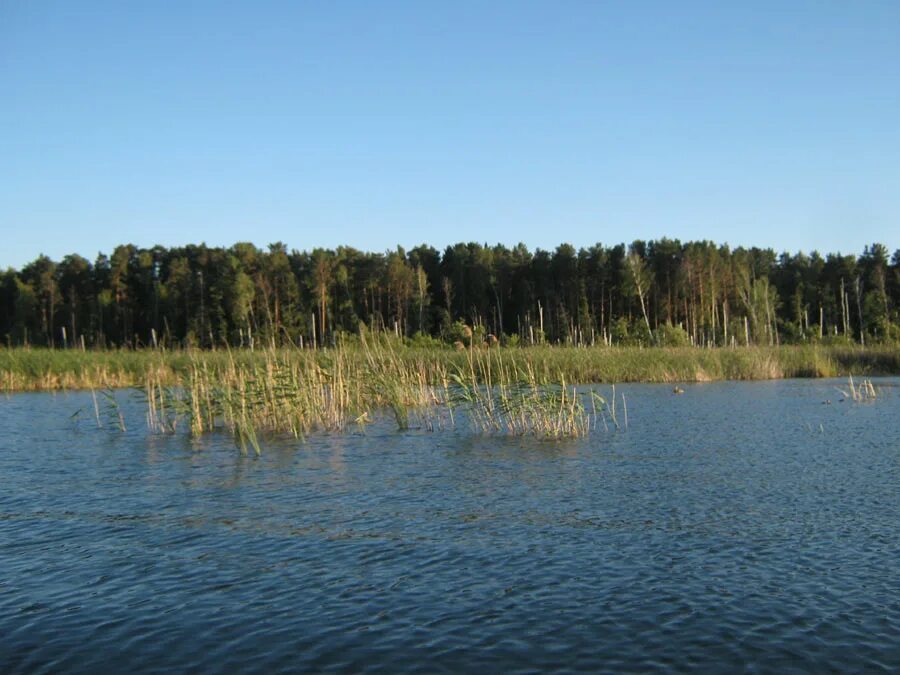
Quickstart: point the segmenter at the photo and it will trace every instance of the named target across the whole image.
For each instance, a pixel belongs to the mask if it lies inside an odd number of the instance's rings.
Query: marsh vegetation
[[[389,416],[401,431],[413,426],[430,430],[454,428],[458,416],[465,415],[469,428],[484,434],[529,435],[554,438],[584,436],[599,424],[619,426],[614,407],[607,407],[606,399],[594,390],[583,391],[568,383],[563,374],[527,358],[513,358],[507,350],[470,348],[449,361],[398,351],[393,340],[370,335],[351,347],[340,346],[325,353],[266,351],[254,359],[240,359],[232,352],[215,361],[194,353],[185,371],[167,379],[164,369],[149,369],[142,391],[147,401],[147,424],[156,431],[172,432],[187,427],[194,436],[221,428],[233,434],[242,446],[259,450],[259,433],[286,434],[301,438],[314,431],[339,433],[349,430],[362,430],[379,416]]]
[[[671,349],[542,347],[512,348],[469,345],[461,349],[439,346],[417,347],[388,334],[349,336],[330,349],[298,349],[93,352],[12,350],[0,354],[20,365],[39,363],[45,374],[28,380],[28,369],[8,372],[6,383],[34,388],[68,386],[92,389],[95,410],[80,411],[81,416],[93,415],[99,425],[126,428],[116,407],[112,387],[126,385],[136,388],[146,405],[146,422],[155,432],[200,435],[219,430],[232,434],[243,449],[259,450],[260,435],[286,435],[301,439],[312,433],[364,432],[370,424],[387,419],[399,430],[414,428],[435,431],[455,429],[459,423],[478,434],[570,438],[628,428],[627,399],[616,395],[615,383],[642,381],[675,384],[672,392],[683,393],[678,383],[749,379],[834,376],[848,370],[861,374],[895,369],[897,353],[890,350],[844,350],[807,347],[716,349]],[[867,378],[857,385],[850,377],[848,399],[872,398],[875,392]],[[52,372],[62,364],[79,369],[67,372]],[[98,407],[96,390],[105,390]]]
[[[579,384],[634,382],[672,383],[704,381],[778,379],[782,378],[886,375],[900,373],[900,350],[892,347],[844,347],[804,346],[715,348],[563,347],[549,345],[530,347],[467,347],[461,350],[439,343],[427,344],[382,335],[376,339],[391,351],[392,358],[430,385],[441,384],[449,372],[465,368],[472,352],[479,354],[489,351],[510,367],[524,372],[530,367],[544,377]],[[355,374],[370,358],[362,344],[366,336],[346,336],[333,348],[313,350],[293,348],[193,350],[55,350],[35,348],[0,349],[0,390],[9,391],[78,389],[141,386],[149,382],[175,386],[196,369],[224,372],[233,367],[256,368],[273,361],[302,372],[331,368],[337,352]]]

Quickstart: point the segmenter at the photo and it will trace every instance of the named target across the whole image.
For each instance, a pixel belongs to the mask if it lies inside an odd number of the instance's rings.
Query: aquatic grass
[[[259,450],[260,439],[267,434],[285,434],[301,439],[311,433],[344,433],[349,428],[364,432],[369,423],[390,418],[399,430],[452,428],[462,421],[476,433],[536,436],[550,438],[581,437],[602,425],[604,430],[628,428],[628,409],[625,395],[604,397],[582,385],[634,381],[675,382],[833,375],[850,366],[864,376],[900,365],[895,352],[882,349],[869,350],[804,347],[713,349],[677,348],[584,348],[544,346],[524,348],[478,347],[473,344],[459,351],[434,345],[418,348],[386,334],[365,334],[324,350],[286,349],[197,351],[90,352],[20,349],[0,350],[0,380],[7,389],[83,387],[104,392],[125,384],[138,387],[146,399],[148,427],[169,434],[184,429],[197,436],[221,429],[233,435],[241,448]]]
[[[503,351],[493,349],[486,351],[470,350],[464,364],[458,365],[449,376],[452,387],[448,399],[451,406],[464,410],[474,430],[489,434],[529,435],[544,438],[582,437],[597,426],[596,421],[604,411],[605,399],[592,390],[581,394],[576,386],[568,384],[562,374],[552,377],[546,368],[536,368],[534,362],[508,359]],[[590,405],[585,405],[585,397]]]
[[[341,347],[331,350],[325,359],[313,352],[289,353],[277,350],[266,351],[264,360],[245,361],[234,356],[218,363],[196,358],[175,386],[167,385],[157,371],[148,375],[146,386],[141,390],[147,401],[147,418],[150,429],[173,433],[184,420],[193,435],[198,435],[221,428],[231,432],[243,445],[247,442],[257,448],[259,433],[289,434],[299,439],[314,431],[342,433],[351,424],[359,425],[380,410],[391,410],[399,429],[410,428],[410,413],[438,401],[421,364],[410,364],[382,345],[374,344],[368,346],[365,360]]]
[[[836,388],[845,398],[857,402],[869,402],[874,401],[877,397],[877,391],[870,379],[864,379],[856,386],[851,373],[848,378],[848,384],[849,392]]]
[[[275,349],[265,353],[265,360],[240,360],[236,354],[222,362],[195,358],[174,385],[167,382],[168,374],[159,368],[151,369],[140,391],[146,402],[148,427],[157,432],[172,433],[185,426],[195,437],[221,428],[233,435],[244,450],[250,445],[258,451],[260,434],[288,434],[300,439],[313,432],[344,433],[349,427],[364,429],[366,424],[387,415],[401,431],[417,426],[429,430],[452,428],[461,414],[475,433],[508,434],[555,438],[584,436],[597,426],[598,414],[604,414],[605,399],[594,392],[581,392],[560,376],[552,377],[546,367],[537,367],[529,360],[510,359],[501,350],[470,350],[464,361],[447,370],[401,353],[391,343],[372,337],[363,344],[363,359],[357,351],[338,346],[323,358],[314,352],[288,353]]]
[[[91,389],[91,411],[98,429],[104,428],[104,418],[110,427],[116,428],[122,432],[127,431],[125,418],[120,405],[116,397],[116,389],[107,389],[100,392],[100,396],[103,403],[102,407],[95,390]],[[77,425],[79,421],[86,414],[83,406],[70,415],[70,419]]]

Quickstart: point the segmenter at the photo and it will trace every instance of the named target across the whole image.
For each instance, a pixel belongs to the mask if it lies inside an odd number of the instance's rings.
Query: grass
[[[848,385],[849,393],[840,388],[837,388],[845,398],[857,402],[869,402],[874,401],[877,397],[877,391],[870,379],[864,379],[856,386],[851,374],[848,378]]]
[[[577,387],[568,385],[562,373],[553,374],[548,369],[538,370],[530,358],[514,358],[500,349],[468,350],[464,362],[453,366],[449,376],[450,386],[445,385],[445,392],[451,405],[464,407],[473,427],[484,433],[499,433],[515,435],[531,435],[547,438],[576,437],[587,435],[596,425],[598,418],[603,418],[606,408],[606,400],[594,391],[579,393]]]
[[[184,427],[197,436],[220,428],[232,433],[242,447],[259,450],[259,434],[288,434],[300,438],[317,431],[340,433],[388,414],[400,431],[415,426],[431,430],[455,426],[457,417],[464,414],[473,430],[488,434],[531,435],[543,438],[579,437],[597,427],[598,418],[606,425],[605,399],[595,392],[583,392],[535,368],[529,360],[514,360],[500,350],[467,350],[458,361],[445,364],[410,357],[389,340],[371,338],[356,348],[339,347],[330,351],[325,359],[313,352],[267,351],[255,359],[242,359],[240,354],[227,353],[224,360],[211,360],[197,353],[173,385],[163,367],[150,368],[142,389],[146,400],[148,426],[156,431],[173,433]],[[618,426],[613,410],[609,418]]]
[[[194,436],[222,429],[233,435],[243,449],[258,449],[261,434],[288,434],[300,439],[313,432],[341,433],[388,415],[399,429],[455,427],[460,415],[476,433],[560,438],[585,436],[602,425],[605,430],[628,428],[627,400],[616,397],[614,384],[609,399],[592,390],[579,389],[572,383],[677,382],[831,376],[853,373],[864,376],[900,372],[900,355],[897,350],[800,347],[719,349],[564,348],[560,347],[443,349],[409,347],[392,337],[369,335],[327,350],[197,351],[119,351],[91,352],[18,349],[0,350],[0,377],[5,390],[80,388],[101,389],[108,424],[125,428],[125,422],[109,392],[113,387],[138,386],[145,396],[148,426],[166,434],[188,429]],[[851,381],[851,392],[873,392],[870,382],[855,390]],[[103,424],[94,394],[94,413],[98,426]]]
[[[601,347],[587,348],[545,346],[522,348],[491,348],[502,355],[504,364],[519,371],[532,368],[538,380],[556,379],[571,383],[663,382],[667,383],[807,377],[865,376],[900,374],[900,349],[889,347],[861,348],[804,346],[756,347],[729,349]],[[11,391],[77,389],[144,386],[149,380],[174,387],[198,367],[222,371],[232,366],[252,369],[273,361],[298,370],[333,367],[336,350],[196,351],[89,351],[24,348],[0,348],[0,390]],[[407,376],[419,378],[419,384],[439,384],[453,370],[465,370],[473,350],[456,351],[451,348],[414,348],[391,342],[392,358],[408,367]],[[361,341],[343,347],[339,366],[349,368],[349,377],[372,357]],[[368,362],[371,378],[366,384],[380,390],[379,394],[390,399],[393,372],[378,372],[379,363]]]

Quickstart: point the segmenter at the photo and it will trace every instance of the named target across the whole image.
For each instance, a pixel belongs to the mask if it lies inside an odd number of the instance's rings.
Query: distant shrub
[[[479,345],[486,342],[488,334],[487,330],[484,325],[479,325],[471,329],[472,334],[471,339],[474,344]]]
[[[856,344],[849,336],[842,334],[836,335],[832,334],[830,335],[826,335],[822,338],[821,343],[826,346],[831,346],[852,347]]]
[[[412,337],[408,339],[407,343],[410,347],[424,349],[444,348],[446,345],[441,341],[427,334],[420,331],[417,331]]]
[[[634,320],[629,329],[629,334],[630,344],[637,346],[642,346],[646,347],[652,345],[653,337],[649,329],[643,320]]]
[[[643,319],[636,319],[629,322],[625,317],[621,317],[612,323],[610,332],[613,344],[621,346],[641,346],[646,347],[653,345],[653,336],[647,326]]]
[[[895,345],[900,344],[900,325],[892,323],[888,327],[888,333],[886,341],[889,344],[893,344]]]
[[[464,322],[457,320],[449,323],[445,328],[444,336],[447,342],[454,343],[459,342],[464,343],[468,342],[471,332],[467,336],[466,331],[470,331]]]
[[[789,321],[783,321],[779,320],[778,325],[780,340],[786,344],[797,344],[805,341],[805,337],[802,329],[797,322]]]
[[[747,333],[749,329],[749,325],[745,323],[742,319],[731,319],[728,324],[729,343],[733,337],[736,345],[747,345]]]
[[[480,346],[484,344],[493,343],[497,341],[497,337],[490,335],[485,325],[478,325],[471,327],[461,320],[456,320],[447,326],[443,334],[444,340],[450,344],[461,343],[466,347],[473,346]]]
[[[658,346],[669,347],[682,347],[690,345],[689,333],[680,326],[673,326],[666,324],[659,327],[656,332],[656,338]]]
[[[805,337],[806,341],[810,343],[815,344],[819,343],[821,339],[819,335],[819,324],[811,324],[805,332]]]
[[[620,317],[612,323],[610,330],[610,336],[613,344],[617,344],[624,345],[629,344],[629,323],[625,317]]]
[[[335,344],[347,347],[358,347],[361,343],[361,336],[369,336],[369,331],[362,323],[360,329],[360,334],[350,332],[345,330],[338,330],[334,332],[333,339]]]

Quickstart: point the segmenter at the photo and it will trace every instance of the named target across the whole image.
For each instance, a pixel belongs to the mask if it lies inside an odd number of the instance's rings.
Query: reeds
[[[479,432],[513,435],[530,435],[543,438],[582,437],[597,427],[597,420],[606,415],[606,400],[595,391],[579,392],[576,386],[567,384],[563,374],[559,373],[553,378],[546,369],[538,369],[532,361],[510,359],[500,350],[481,351],[469,349],[465,364],[457,365],[449,376],[448,401],[451,406],[462,409],[469,417],[471,426]]]
[[[543,438],[581,437],[596,429],[600,420],[608,430],[607,415],[617,428],[615,412],[608,413],[605,399],[593,390],[584,392],[527,359],[510,359],[504,351],[468,349],[464,362],[447,367],[401,353],[391,341],[369,336],[358,349],[341,346],[329,351],[326,358],[313,352],[268,351],[262,359],[242,360],[234,353],[222,362],[196,358],[174,384],[170,383],[166,371],[156,368],[147,373],[141,392],[146,400],[148,426],[155,431],[173,433],[184,427],[196,436],[219,429],[232,433],[242,448],[259,450],[259,434],[287,434],[300,439],[313,432],[337,433],[365,429],[365,424],[387,416],[400,431],[414,427],[430,430],[453,428],[463,416],[472,432],[488,434],[530,435]]]
[[[422,364],[408,364],[386,345],[366,345],[364,358],[341,347],[330,351],[325,359],[313,352],[289,352],[273,350],[264,353],[262,359],[243,360],[233,353],[226,360],[213,362],[202,358],[193,358],[188,370],[171,385],[156,371],[148,374],[142,391],[147,401],[147,421],[152,430],[172,433],[184,425],[196,436],[219,428],[232,432],[243,448],[250,445],[258,450],[258,434],[263,433],[289,434],[299,439],[314,431],[342,433],[351,425],[362,425],[375,410],[391,410],[399,430],[408,428],[415,413],[438,400],[427,382]]]
[[[524,348],[492,348],[521,369],[530,363],[537,372],[552,372],[557,379],[578,383],[649,382],[666,383],[723,380],[750,380],[789,377],[832,377],[856,373],[865,376],[900,373],[900,350],[887,347],[872,348],[796,346],[723,349],[599,347],[580,348],[543,345]],[[146,385],[149,371],[155,380],[171,386],[179,384],[198,362],[222,372],[232,363],[255,370],[271,359],[305,365],[314,362],[326,369],[330,368],[334,350],[282,349],[278,350],[200,351],[126,350],[92,351],[0,347],[0,389],[5,391],[115,388]],[[387,336],[364,336],[342,346],[348,365],[360,369],[368,360],[373,341],[392,352],[393,358],[416,370],[428,385],[440,385],[448,373],[465,366],[474,353],[489,351],[471,347],[418,347]]]
[[[848,379],[848,384],[849,392],[842,390],[844,389],[837,388],[845,398],[857,402],[865,402],[874,401],[877,397],[877,391],[870,379],[864,379],[856,386],[851,373]]]
[[[804,347],[709,349],[574,348],[542,346],[525,348],[410,346],[394,336],[364,334],[324,350],[294,349],[190,351],[168,352],[160,350],[92,352],[0,348],[0,384],[5,390],[79,388],[105,391],[113,387],[138,386],[146,399],[148,424],[156,431],[169,432],[185,429],[196,435],[219,429],[232,433],[242,446],[258,448],[260,434],[287,434],[301,439],[311,432],[338,433],[364,430],[370,422],[391,418],[398,429],[420,428],[431,430],[464,426],[478,433],[524,435],[551,438],[584,436],[601,426],[606,430],[628,428],[628,411],[625,396],[604,396],[573,384],[634,381],[669,382],[833,375],[842,372],[900,372],[900,357],[896,350]],[[851,381],[847,399],[872,400],[876,390],[868,380],[857,386]],[[105,415],[109,426],[125,426],[117,411],[116,417]]]

